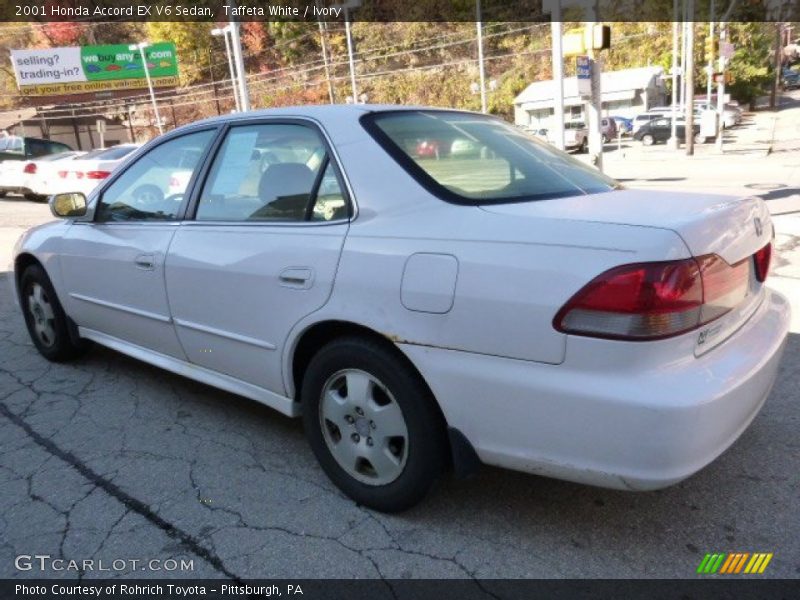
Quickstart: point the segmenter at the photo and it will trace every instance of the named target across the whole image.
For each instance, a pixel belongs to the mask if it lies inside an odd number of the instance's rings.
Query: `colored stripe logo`
[[[739,552],[737,553],[707,553],[702,560],[697,569],[697,574],[763,574],[773,556],[773,553],[755,553]]]

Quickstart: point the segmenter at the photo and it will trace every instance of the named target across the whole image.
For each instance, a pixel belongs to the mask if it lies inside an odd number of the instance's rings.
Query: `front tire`
[[[655,142],[655,137],[650,134],[644,134],[641,139],[644,146],[652,146]]]
[[[76,358],[84,354],[89,346],[88,340],[75,344],[70,336],[68,319],[60,303],[50,280],[43,268],[38,265],[31,265],[24,271],[20,280],[20,302],[29,334],[38,351],[49,361],[61,362]]]
[[[446,425],[428,389],[413,368],[390,345],[359,337],[349,337],[336,340],[323,347],[312,359],[303,378],[301,395],[304,426],[309,443],[322,468],[337,487],[359,504],[384,512],[398,512],[414,506],[426,496],[447,465]]]

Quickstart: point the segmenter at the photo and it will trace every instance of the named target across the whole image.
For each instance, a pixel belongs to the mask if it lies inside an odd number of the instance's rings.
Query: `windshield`
[[[84,160],[117,160],[127,155],[136,150],[138,146],[128,145],[121,145],[119,146],[102,149],[97,149],[89,152],[81,157]]]
[[[433,194],[446,201],[462,204],[483,204],[540,200],[604,192],[620,188],[618,183],[579,161],[499,119],[482,115],[449,111],[431,111],[422,110],[373,113],[361,118],[365,127],[382,146],[408,173]]]

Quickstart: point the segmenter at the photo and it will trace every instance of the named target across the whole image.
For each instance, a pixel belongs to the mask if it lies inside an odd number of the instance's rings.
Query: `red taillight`
[[[675,336],[701,326],[720,317],[735,307],[744,299],[748,292],[751,257],[730,265],[717,255],[706,255],[701,257],[676,261],[633,264],[614,268],[598,276],[581,290],[559,311],[554,320],[554,328],[565,333],[623,340],[651,340]]]
[[[58,171],[58,176],[63,179],[67,177],[68,173],[68,171],[64,170],[62,171]]]
[[[756,273],[756,277],[759,282],[763,282],[766,280],[769,270],[771,259],[771,243],[769,243],[758,251],[754,256]]]
[[[35,174],[37,171],[37,166],[35,163],[31,162],[27,164],[26,164],[23,170],[24,174]]]
[[[111,173],[108,171],[89,171],[84,174],[87,179],[103,179],[107,177]]]

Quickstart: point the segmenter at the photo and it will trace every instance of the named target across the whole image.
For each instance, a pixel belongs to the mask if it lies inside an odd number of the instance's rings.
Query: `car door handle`
[[[303,267],[291,267],[285,269],[280,273],[279,278],[280,284],[283,286],[304,289],[310,288],[313,282],[313,271],[311,268]]]
[[[153,270],[155,265],[155,254],[140,254],[135,258],[134,262],[137,268],[145,270]]]

